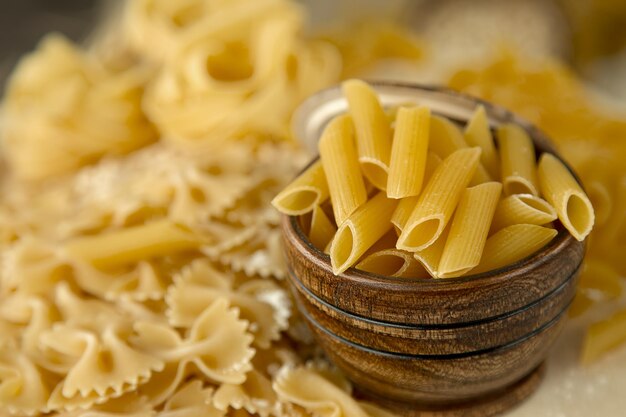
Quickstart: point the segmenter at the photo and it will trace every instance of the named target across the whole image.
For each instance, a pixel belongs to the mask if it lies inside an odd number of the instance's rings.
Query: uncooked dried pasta
[[[591,232],[594,222],[594,210],[589,199],[571,173],[564,164],[552,155],[546,153],[541,156],[538,167],[539,182],[541,190],[545,197],[554,207],[562,224],[577,240],[582,241]]]
[[[326,247],[331,241],[337,230],[336,226],[332,222],[321,207],[316,206],[313,211],[309,231],[309,239],[314,246],[322,249]]]
[[[465,127],[464,136],[466,143],[470,146],[476,146],[480,147],[482,151],[481,156],[481,161],[491,177],[495,179],[499,178],[499,160],[490,129],[489,122],[487,118],[484,106],[479,105]]]
[[[499,202],[495,212],[491,226],[491,231],[495,232],[507,226],[514,224],[527,224],[544,225],[556,220],[557,216],[555,209],[551,205],[541,198],[531,194],[514,194],[503,199]]]
[[[282,400],[294,403],[314,412],[318,415],[324,417],[331,417],[341,415],[359,417],[373,417],[377,414],[371,414],[348,394],[312,370],[301,367],[292,369],[293,368],[284,367],[274,381],[274,389]]]
[[[36,180],[71,172],[108,154],[124,154],[141,147],[155,140],[156,134],[141,111],[141,101],[143,89],[150,73],[147,69],[138,67],[119,73],[111,73],[100,67],[83,52],[59,35],[51,35],[44,38],[36,51],[22,60],[8,83],[3,106],[4,120],[2,129],[3,149],[11,169],[23,179]]]
[[[421,191],[424,178],[424,173],[426,166],[429,133],[430,109],[426,107],[416,107],[412,108],[402,107],[397,111],[390,161],[388,180],[386,188],[389,198],[403,198],[418,195]]]
[[[554,229],[537,225],[523,224],[507,226],[487,239],[484,249],[480,264],[471,272],[476,273],[481,273],[503,267],[514,263],[527,257],[543,247],[555,237],[558,232]]]
[[[531,139],[523,128],[514,124],[505,124],[497,128],[496,132],[498,140],[500,157],[501,175],[504,193],[505,195],[522,194],[529,194],[538,195],[539,190],[538,187],[536,169],[536,159],[534,147]]]
[[[107,267],[116,266],[174,252],[185,251],[197,248],[201,245],[201,239],[188,230],[169,221],[165,220],[94,236],[79,237],[67,243],[64,249],[68,254],[82,260],[90,262],[99,267]]]
[[[607,352],[612,350],[626,341],[626,309],[618,312],[606,319],[592,324],[585,335],[581,356],[581,362],[587,365],[596,360]]]
[[[450,227],[450,231],[438,266],[438,278],[449,278],[463,275],[479,264],[482,256],[489,229],[503,186],[497,182],[488,182],[466,189],[460,200]]]
[[[329,196],[328,186],[321,161],[317,161],[308,168],[292,182],[272,200],[272,204],[281,212],[290,215],[300,215],[311,211],[317,206],[323,203]]]
[[[467,148],[468,146],[464,139],[463,134],[458,126],[452,121],[440,116],[432,115],[430,122],[430,128],[429,151],[433,152],[443,159],[460,149]],[[472,179],[472,185],[479,184],[493,180],[480,162]]]
[[[335,274],[339,274],[355,264],[362,255],[391,228],[391,217],[397,205],[397,201],[388,198],[384,192],[380,192],[366,203],[357,209],[338,229],[332,241],[330,251],[331,265]]]
[[[339,226],[360,206],[367,200],[367,195],[364,180],[362,176],[355,144],[352,121],[348,116],[341,116],[332,120],[325,128],[318,145],[321,160],[327,180],[336,223]]]
[[[349,113],[353,121],[360,164],[366,178],[377,188],[385,190],[387,186],[391,149],[392,134],[390,125],[377,95],[368,84],[360,80],[349,80],[342,83],[342,89],[349,106]]]
[[[406,223],[398,240],[397,247],[404,250],[413,251],[423,250],[433,243],[442,232],[449,221],[463,191],[469,183],[478,165],[480,154],[480,148],[469,148],[456,151],[446,158],[435,171],[422,193],[416,206]]]
[[[414,196],[401,199],[392,217],[392,222],[398,234],[400,234],[405,224],[419,200],[419,196]],[[442,159],[434,153],[430,152],[427,155],[423,181],[424,184],[428,183],[433,173],[442,161]]]

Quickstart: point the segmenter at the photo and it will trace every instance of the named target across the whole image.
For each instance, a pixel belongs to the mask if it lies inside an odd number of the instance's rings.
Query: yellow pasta
[[[327,199],[329,195],[328,187],[321,160],[317,161],[278,194],[272,201],[272,205],[282,213],[294,216],[304,214],[311,211],[316,207]]]
[[[65,252],[71,256],[89,262],[98,267],[113,267],[167,254],[198,248],[203,243],[198,237],[188,230],[167,220],[160,220],[151,223],[93,236],[78,237],[68,242],[64,247]]]
[[[439,274],[439,266],[441,258],[450,230],[450,225],[448,225],[434,243],[429,246],[425,249],[415,252],[414,256],[417,261],[420,262],[432,277],[437,277]]]
[[[557,217],[555,209],[548,203],[544,200],[531,194],[515,194],[502,199],[497,206],[493,219],[491,227],[491,233],[495,232],[507,226],[515,224],[527,224],[544,225],[554,221]]]
[[[471,273],[480,273],[497,269],[514,263],[527,257],[543,247],[555,237],[558,232],[554,229],[536,225],[522,224],[508,226],[487,239],[481,260],[479,264]]]
[[[454,152],[460,149],[467,148],[468,146],[461,131],[455,123],[443,117],[432,115],[430,122],[430,127],[429,150],[433,152],[443,159],[447,157]],[[492,181],[492,179],[480,162],[470,184],[475,185],[482,183]]]
[[[392,217],[392,223],[393,223],[397,233],[400,234],[402,229],[416,205],[419,199],[419,196],[414,196],[401,199]],[[425,166],[423,183],[427,183],[436,169],[442,161],[441,158],[434,153],[428,152]]]
[[[484,106],[479,105],[476,109],[472,117],[467,124],[464,133],[465,142],[470,146],[478,146],[482,149],[481,160],[483,165],[492,178],[499,178],[499,163],[498,156],[490,129]]]
[[[578,290],[591,290],[600,291],[605,299],[614,299],[621,296],[623,289],[622,280],[619,274],[611,266],[606,263],[591,259],[585,261],[579,280]]]
[[[361,205],[368,199],[364,181],[361,173],[354,141],[352,122],[348,116],[341,116],[331,121],[325,129],[318,144],[321,160],[327,181],[336,224],[340,225]]]
[[[400,250],[394,247],[397,237],[394,231],[390,231],[371,247],[356,266],[356,268],[365,271],[380,275],[404,278],[428,277],[428,273],[420,263],[415,258],[412,253]]]
[[[419,251],[425,249],[437,239],[449,221],[464,190],[470,181],[476,169],[481,152],[479,148],[469,148],[456,151],[444,160],[436,170],[422,193],[416,206],[408,220],[398,240],[397,247],[404,250],[413,251]]]
[[[332,239],[337,229],[335,225],[331,221],[321,207],[315,206],[313,211],[310,225],[309,238],[312,244],[322,251]]]
[[[464,193],[457,208],[451,225],[450,232],[443,251],[438,268],[438,278],[460,277],[479,264],[492,220],[501,192],[502,186],[499,182],[489,182],[467,189]]]
[[[397,204],[396,200],[387,198],[384,192],[380,192],[358,209],[340,226],[332,241],[330,252],[331,262],[334,274],[338,275],[356,263],[360,257],[392,227],[390,220]]]
[[[552,154],[544,153],[540,159],[538,167],[538,174],[541,190],[547,201],[551,203],[555,208],[558,215],[559,219],[564,226],[577,240],[582,241],[591,232],[594,222],[594,211],[589,199],[580,186],[567,167]]]
[[[498,140],[500,155],[501,178],[505,195],[522,194],[529,194],[538,195],[538,190],[536,170],[536,160],[534,146],[530,138],[524,129],[514,124],[505,124],[497,128],[496,132]]]
[[[617,347],[626,341],[626,310],[622,310],[609,318],[591,325],[586,334],[583,343],[581,362],[584,364],[589,364],[608,352]]]
[[[403,107],[398,110],[392,147],[387,186],[387,195],[391,198],[402,198],[419,195],[422,187],[427,156],[429,130],[430,110],[426,107],[415,107],[411,108]]]
[[[594,224],[599,227],[605,224],[611,216],[614,204],[612,196],[608,189],[606,184],[596,180],[584,181],[587,191],[588,198],[591,202],[594,209],[595,219]],[[623,211],[626,207],[622,208]]]
[[[364,175],[373,185],[382,190],[386,190],[391,150],[391,129],[384,111],[376,94],[368,84],[359,80],[350,80],[342,83],[342,88],[349,105],[349,112],[354,122],[359,159]]]

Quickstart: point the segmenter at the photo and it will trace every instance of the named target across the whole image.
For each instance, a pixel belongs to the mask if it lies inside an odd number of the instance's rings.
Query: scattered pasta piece
[[[581,357],[581,362],[586,365],[591,363],[608,352],[614,349],[626,341],[626,311],[620,311],[607,319],[593,324],[588,330],[585,336]]]

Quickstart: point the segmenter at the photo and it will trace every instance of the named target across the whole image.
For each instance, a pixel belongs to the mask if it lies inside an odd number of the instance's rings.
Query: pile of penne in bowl
[[[558,234],[557,229],[564,228],[579,241],[584,240],[594,225],[594,212],[590,200],[566,165],[552,153],[536,154],[534,143],[524,128],[515,124],[503,124],[491,130],[484,107],[479,105],[465,127],[431,112],[427,106],[407,105],[385,110],[372,86],[360,80],[350,80],[343,83],[342,90],[348,105],[348,113],[335,117],[325,128],[319,140],[319,158],[273,199],[273,204],[281,213],[300,217],[301,226],[314,246],[330,256],[333,271],[337,276],[351,267],[380,275],[411,278],[451,278],[495,270],[523,259],[541,249]]]

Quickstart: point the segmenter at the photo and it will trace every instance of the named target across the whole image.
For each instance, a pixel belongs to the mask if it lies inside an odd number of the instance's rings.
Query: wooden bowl
[[[499,413],[521,401],[533,392],[540,380],[542,364],[563,326],[567,310],[574,296],[578,273],[584,254],[584,243],[576,241],[557,221],[558,234],[548,245],[529,257],[504,268],[477,275],[448,279],[402,279],[376,275],[351,268],[339,276],[333,275],[329,257],[310,243],[295,217],[283,216],[282,227],[290,287],[297,305],[316,338],[331,360],[347,374],[361,394],[408,415],[490,416]],[[524,127],[534,141],[538,152],[556,153],[546,137],[536,128],[504,109],[445,89],[412,85],[373,83],[385,105],[412,102],[426,104],[436,113],[460,122],[467,122],[478,102],[484,105],[492,126],[512,122]],[[337,87],[323,92],[306,102],[296,117],[296,134],[311,145],[316,141],[326,123],[347,108]]]

